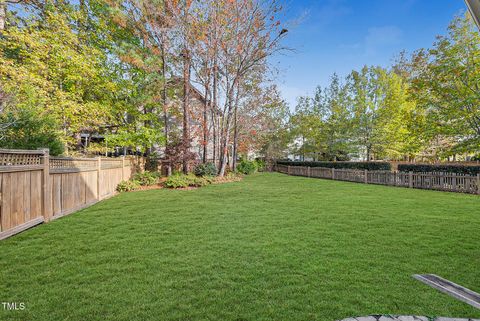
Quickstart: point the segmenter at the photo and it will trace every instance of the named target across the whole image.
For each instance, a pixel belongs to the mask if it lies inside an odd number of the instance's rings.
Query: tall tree
[[[80,41],[77,33],[68,14],[71,7],[49,6],[43,13],[43,17],[33,17],[27,26],[14,25],[4,31],[3,37],[0,42],[0,76],[2,80],[4,90],[16,96],[18,101],[22,100],[26,102],[35,100],[37,105],[41,106],[57,118],[63,132],[63,139],[67,148],[73,148],[78,142],[78,134],[83,130],[89,130],[100,127],[109,122],[110,114],[109,107],[112,101],[112,94],[115,89],[115,85],[110,78],[105,77],[108,73],[104,68],[105,55],[94,46],[80,45]]]
[[[316,108],[324,122],[323,128],[321,132],[321,138],[319,139],[324,147],[324,158],[330,160],[346,160],[349,154],[353,152],[352,140],[351,139],[352,119],[350,107],[350,101],[348,93],[348,87],[342,83],[338,75],[334,74],[331,79],[330,85],[326,88],[324,97],[323,108]],[[315,101],[320,100],[317,97]]]
[[[418,100],[420,105],[428,114],[428,119],[431,129],[435,129],[433,140],[449,137],[453,139],[454,145],[450,148],[440,152],[439,157],[453,155],[459,153],[480,151],[480,68],[480,36],[470,15],[464,17],[458,17],[450,24],[447,36],[439,36],[433,47],[427,51],[425,63],[416,66],[413,84],[414,95]]]
[[[236,92],[241,88],[239,84],[242,78],[255,67],[266,63],[266,58],[280,49],[280,41],[287,30],[280,28],[280,22],[275,19],[280,9],[275,1],[271,1],[266,5],[254,0],[244,0],[240,1],[226,1],[223,11],[223,17],[225,31],[221,42],[220,62],[221,61],[225,90],[225,100],[220,132],[221,136],[220,163],[219,175],[223,177],[227,164],[228,150],[235,107]]]
[[[182,43],[183,77],[183,98],[182,102],[183,112],[183,131],[182,136],[184,149],[189,150],[190,148],[190,92],[191,70],[191,52],[190,52],[192,37],[192,25],[189,11],[191,5],[191,1],[187,0],[183,3],[182,26]],[[182,166],[184,174],[187,174],[189,170],[189,160],[186,151],[183,154]]]
[[[357,141],[358,146],[361,148],[360,152],[364,154],[364,158],[368,161],[375,159],[376,155],[381,152],[381,137],[379,131],[379,110],[383,108],[384,90],[384,83],[386,72],[387,71],[379,67],[369,67],[365,66],[359,71],[353,71],[349,76],[349,80],[351,88],[351,92],[353,99],[354,127],[356,131]]]

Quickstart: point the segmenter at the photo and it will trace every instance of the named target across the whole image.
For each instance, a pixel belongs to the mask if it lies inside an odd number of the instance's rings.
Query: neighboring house
[[[189,107],[190,111],[189,118],[189,130],[192,141],[190,150],[197,155],[198,160],[203,159],[203,150],[204,144],[207,143],[207,160],[213,160],[213,135],[214,125],[218,128],[222,112],[219,108],[215,108],[216,112],[214,116],[215,118],[215,124],[212,118],[212,114],[210,105],[211,101],[206,101],[205,97],[194,85],[190,84],[190,96]],[[183,78],[176,77],[171,80],[170,85],[173,92],[173,97],[168,100],[167,104],[174,109],[179,111],[176,115],[169,118],[169,127],[177,129],[177,134],[180,138],[182,134],[183,118],[182,114],[183,92]],[[205,104],[207,104],[207,141],[205,142],[203,138],[204,124],[204,112]],[[165,148],[160,146],[155,149],[163,157]],[[218,153],[218,145],[217,150]]]
[[[207,149],[207,160],[213,160],[213,143],[212,134],[214,124],[210,107],[210,101],[206,102],[204,95],[194,86],[190,83],[190,100],[189,105],[190,113],[189,117],[190,123],[189,122],[190,136],[192,140],[190,151],[197,155],[198,160],[203,159],[203,115],[205,103],[209,104],[207,112],[207,126],[208,130]],[[169,114],[168,121],[171,134],[181,138],[183,121],[182,116],[183,90],[183,79],[180,77],[176,77],[169,81],[169,92],[171,97],[167,100],[167,106],[176,111]],[[99,143],[101,144],[105,142],[105,135],[85,131],[80,133],[79,138],[79,149],[83,149],[91,143]],[[114,147],[113,154],[117,155],[130,154],[138,154],[138,151],[133,147],[128,148],[118,147]],[[155,150],[161,158],[164,156],[165,146],[156,146]],[[222,113],[220,109],[216,108],[215,123],[218,127]]]
[[[293,142],[288,145],[287,148],[290,152],[287,156],[287,159],[295,161],[313,161],[313,158],[308,155],[308,153],[304,153],[302,150],[304,144],[304,140],[300,137],[296,137]]]

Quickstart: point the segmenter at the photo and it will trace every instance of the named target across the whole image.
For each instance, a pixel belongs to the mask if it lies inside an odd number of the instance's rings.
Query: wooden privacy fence
[[[137,162],[132,158],[70,158],[50,157],[47,150],[10,150],[0,149],[0,240],[8,237],[40,223],[49,221],[68,214],[93,204],[114,194],[118,183],[123,180],[128,180],[135,171]]]
[[[460,174],[439,172],[430,172],[426,173],[408,172],[377,171],[359,170],[296,166],[276,165],[274,169],[278,172],[298,176],[311,177],[363,183],[405,187],[413,188],[465,193],[476,194],[480,194],[480,174],[476,176],[472,176]]]

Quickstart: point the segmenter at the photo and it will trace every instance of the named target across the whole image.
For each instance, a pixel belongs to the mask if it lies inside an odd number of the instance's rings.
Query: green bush
[[[241,174],[235,173],[234,172],[230,172],[225,175],[226,180],[231,181],[237,181],[241,180],[242,176]]]
[[[133,178],[134,180],[138,181],[141,186],[149,186],[157,184],[160,176],[160,173],[156,172],[152,172],[147,171],[140,173],[136,173]]]
[[[255,173],[257,170],[257,165],[255,161],[241,160],[239,164],[237,166],[237,172],[247,175]]]
[[[189,178],[189,186],[198,187],[204,187],[202,186],[210,185],[213,181],[213,179],[212,178],[207,176],[201,177],[194,176],[193,178]]]
[[[185,188],[189,186],[188,181],[186,177],[186,175],[180,174],[175,174],[170,176],[165,180],[164,185],[165,187],[170,188]]]
[[[123,181],[118,184],[116,190],[119,192],[127,192],[135,190],[139,188],[140,187],[140,183],[138,181],[134,180],[130,180],[126,181]]]
[[[462,174],[471,175],[475,175],[480,174],[480,165],[450,165],[444,164],[446,165],[438,164],[398,164],[398,170],[404,172],[442,172]]]
[[[216,176],[217,174],[217,169],[214,163],[209,162],[204,164],[203,163],[196,166],[194,172],[196,176],[202,176],[200,177],[209,176]]]
[[[55,156],[64,153],[64,143],[61,139],[61,134],[58,132],[56,120],[49,114],[43,112],[37,108],[30,108],[10,107],[0,113],[0,124],[6,124],[0,127],[0,148],[17,149],[25,149],[34,150],[40,148],[48,148],[50,155]]]
[[[310,161],[277,161],[277,165],[297,166],[318,167],[341,169],[349,169],[368,170],[372,171],[379,170],[383,170],[387,171],[391,170],[391,164],[387,162],[332,162]]]
[[[260,159],[256,159],[255,162],[256,166],[258,171],[261,172],[265,171],[266,167],[266,162],[264,160]]]
[[[200,187],[208,185],[213,182],[213,178],[208,176],[202,177],[198,177],[192,174],[187,175],[181,174],[176,174],[167,178],[165,182],[164,181],[164,186],[168,188],[177,188],[196,187]]]

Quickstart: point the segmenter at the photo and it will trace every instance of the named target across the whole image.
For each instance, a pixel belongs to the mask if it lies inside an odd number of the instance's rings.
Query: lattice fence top
[[[97,159],[93,158],[70,158],[54,157],[50,157],[50,169],[56,170],[65,169],[78,169],[83,170],[92,169],[92,170],[97,168]]]
[[[102,158],[101,161],[101,167],[102,169],[106,169],[121,168],[123,165],[123,160],[121,159],[110,159]]]
[[[45,153],[44,151],[36,151],[8,150],[0,149],[0,166],[21,166],[42,165],[42,159]]]

